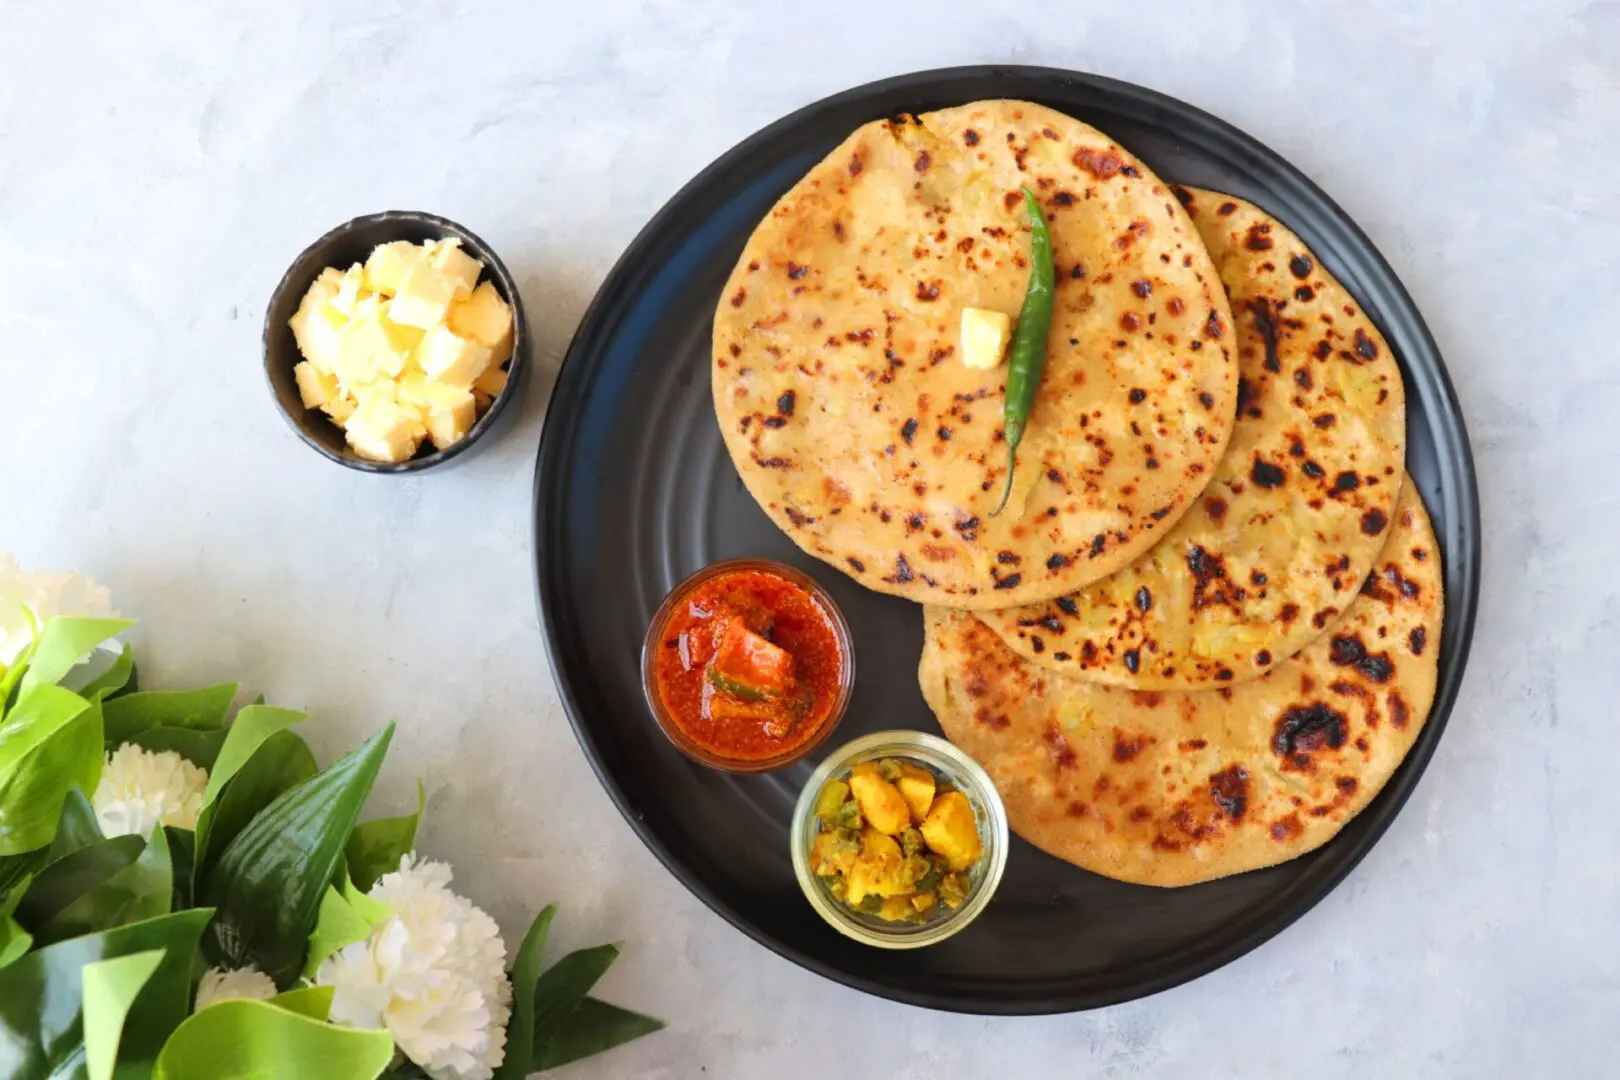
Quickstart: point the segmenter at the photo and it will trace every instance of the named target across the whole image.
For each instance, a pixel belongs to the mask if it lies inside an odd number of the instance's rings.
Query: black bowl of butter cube
[[[263,338],[267,378],[282,414],[305,443],[330,460],[361,471],[390,474],[416,472],[457,458],[489,433],[519,389],[527,357],[527,328],[517,287],[503,263],[483,241],[456,222],[423,212],[390,211],[356,218],[328,232],[303,251],[276,288],[267,312]]]

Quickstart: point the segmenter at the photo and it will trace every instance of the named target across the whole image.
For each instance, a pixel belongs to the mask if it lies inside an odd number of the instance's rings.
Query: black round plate
[[[582,744],[608,791],[642,839],[680,880],[736,927],[798,964],[861,990],[928,1007],[991,1014],[1048,1013],[1097,1007],[1147,995],[1209,972],[1277,934],[1334,888],[1378,840],[1411,791],[1442,733],[1461,680],[1476,609],[1480,562],[1477,486],[1464,426],[1438,351],[1406,291],[1362,231],[1299,171],[1253,139],[1194,107],[1139,87],[1095,76],[1032,67],[969,67],[906,75],[848,91],[802,109],[744,141],[693,180],[644,229],[603,284],[571,344],[548,410],[535,478],[536,547],[540,604],[558,690]],[[1408,393],[1409,463],[1435,522],[1446,561],[1447,612],[1435,709],[1410,756],[1372,805],[1325,848],[1284,865],[1189,888],[1165,890],[1122,884],[1079,870],[1016,840],[997,898],[973,926],[943,944],[909,953],[878,952],[842,938],[822,922],[799,892],[789,858],[789,812],[812,763],[753,778],[727,775],[687,761],[660,735],[642,700],[636,659],[648,621],[666,593],[680,578],[714,560],[746,555],[778,558],[804,569],[829,589],[853,626],[860,675],[849,714],[827,749],[866,731],[898,727],[939,731],[916,686],[922,631],[919,607],[871,592],[797,550],[746,494],[722,446],[710,399],[711,317],[725,279],[754,225],[803,173],[865,121],[991,98],[1020,98],[1049,105],[1106,131],[1166,178],[1247,197],[1284,220],[1358,297],[1400,357]]]

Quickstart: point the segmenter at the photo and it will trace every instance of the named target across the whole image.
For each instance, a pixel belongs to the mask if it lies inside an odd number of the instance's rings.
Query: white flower
[[[101,830],[106,837],[130,834],[148,836],[158,823],[185,829],[195,829],[208,779],[207,772],[173,751],[152,752],[126,742],[107,757],[103,773],[92,800]]]
[[[112,617],[110,592],[87,578],[68,572],[53,574],[38,570],[28,574],[22,572],[15,555],[9,552],[0,552],[0,670],[13,664],[47,620],[57,616]]]
[[[211,967],[203,975],[198,986],[194,1011],[199,1011],[215,1003],[228,1000],[265,1000],[277,994],[276,985],[271,978],[251,964],[243,968],[223,970]]]
[[[400,1050],[437,1080],[488,1080],[505,1056],[505,1028],[510,1015],[511,989],[505,975],[506,950],[493,919],[449,888],[451,869],[443,863],[414,861],[405,855],[399,871],[382,876],[367,895],[389,906],[393,914],[375,929],[367,940],[349,945],[321,963],[314,982],[334,987],[331,1021],[359,1028],[388,1028]]]

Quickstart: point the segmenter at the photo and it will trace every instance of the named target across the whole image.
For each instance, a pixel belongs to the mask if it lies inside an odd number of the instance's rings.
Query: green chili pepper
[[[765,700],[772,695],[767,691],[749,686],[710,668],[705,671],[707,681],[723,692],[742,701],[756,702]]]
[[[1007,481],[1001,501],[990,516],[999,515],[1010,497],[1017,452],[1038,391],[1046,360],[1046,344],[1054,305],[1054,268],[1049,229],[1036,198],[1026,186],[1022,190],[1031,225],[1031,247],[1030,272],[1024,300],[1009,351],[1009,365],[1004,404],[1004,434],[1008,449]]]

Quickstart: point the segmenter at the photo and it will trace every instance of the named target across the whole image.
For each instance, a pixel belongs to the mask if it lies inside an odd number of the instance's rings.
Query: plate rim
[[[839,984],[886,999],[933,1010],[973,1015],[1053,1015],[1087,1011],[1149,997],[1208,975],[1283,933],[1339,886],[1380,841],[1415,790],[1444,734],[1463,682],[1472,645],[1482,573],[1477,467],[1460,402],[1439,346],[1404,282],[1361,226],[1301,169],[1241,128],[1189,102],[1143,85],[1094,73],[1042,65],[976,64],[929,68],[866,82],[809,102],[748,135],[711,162],[670,196],[634,237],[599,284],[564,352],[541,425],[533,482],[531,532],[537,605],[553,682],[568,722],[596,777],[635,834],[665,869],[711,910],[750,939],[796,965]],[[1214,949],[1193,953],[1173,967],[1105,992],[1051,997],[1042,1001],[974,999],[892,987],[835,966],[763,933],[675,858],[605,767],[603,751],[583,714],[575,686],[562,666],[557,641],[565,630],[555,608],[558,583],[547,569],[551,554],[543,526],[547,476],[561,465],[555,406],[584,377],[576,358],[600,335],[623,294],[634,295],[643,253],[656,242],[667,221],[697,194],[760,145],[832,108],[900,92],[923,96],[932,84],[974,78],[1062,82],[1128,98],[1176,114],[1179,125],[1198,125],[1225,144],[1242,148],[1275,180],[1285,181],[1345,233],[1397,308],[1406,309],[1421,352],[1433,357],[1432,379],[1441,407],[1430,419],[1459,449],[1462,486],[1447,489],[1447,516],[1472,554],[1445,551],[1446,565],[1459,564],[1464,579],[1461,597],[1447,593],[1447,620],[1440,658],[1451,670],[1437,678],[1437,692],[1422,732],[1395,774],[1358,818],[1368,818],[1366,837],[1303,896]]]

